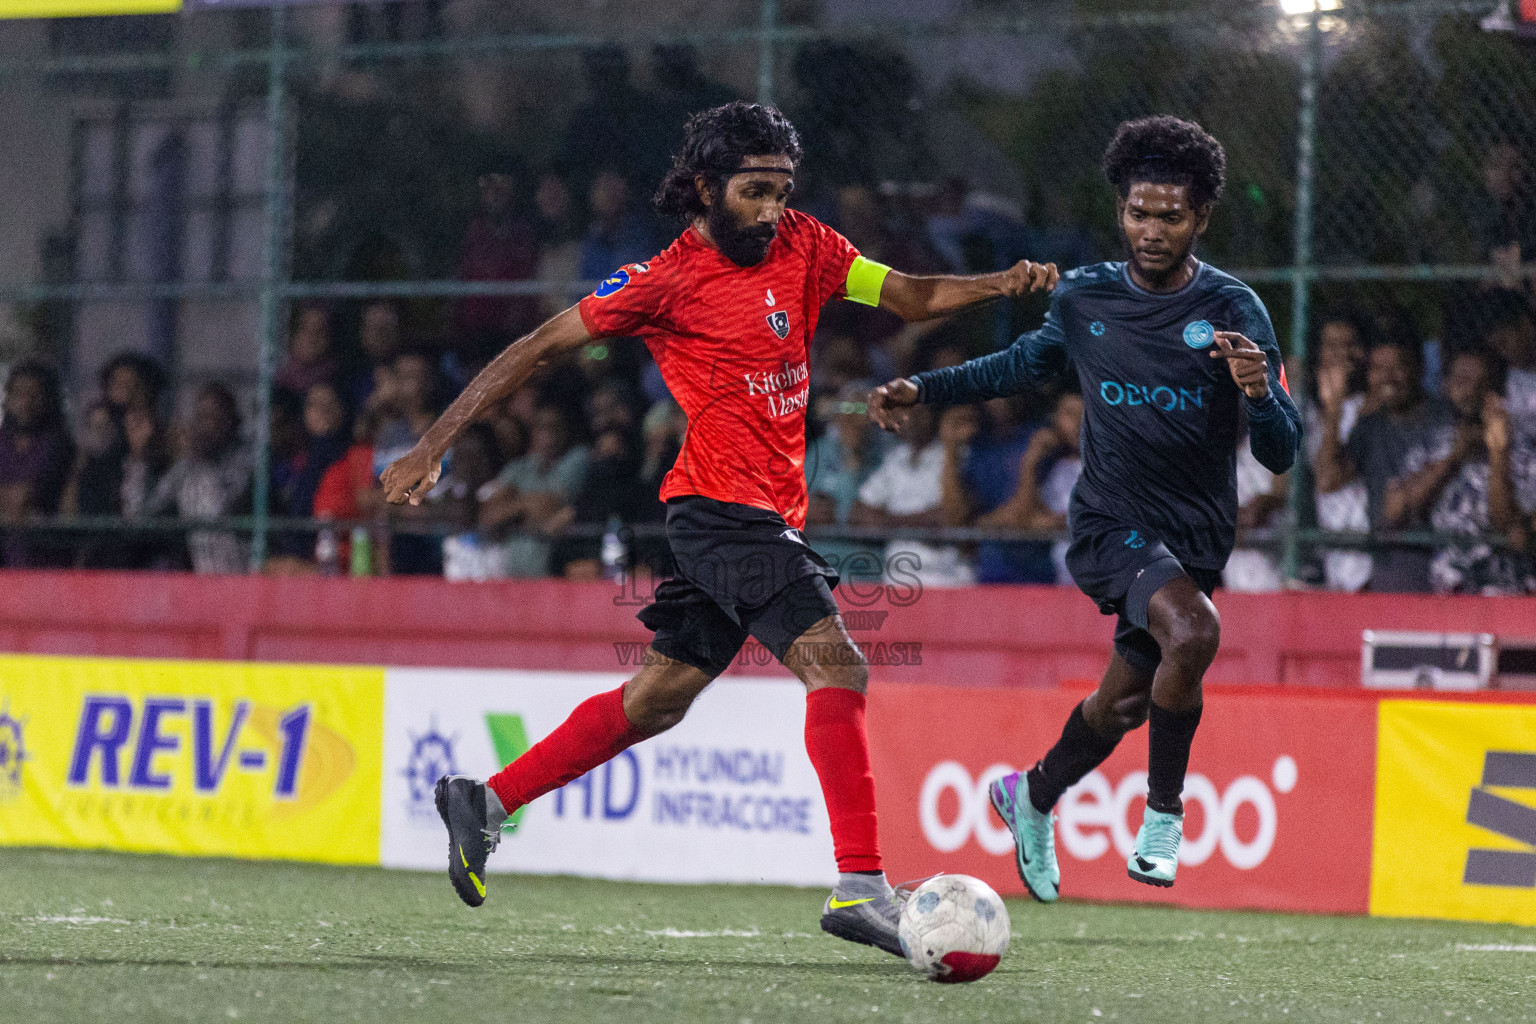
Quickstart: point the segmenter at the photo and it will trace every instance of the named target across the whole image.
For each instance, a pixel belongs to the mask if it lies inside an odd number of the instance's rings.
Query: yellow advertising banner
[[[0,0],[0,19],[41,18],[80,16],[166,13],[178,11],[182,6],[182,0]]]
[[[1381,701],[1378,719],[1378,755],[1370,908],[1372,915],[1437,918],[1536,925],[1536,706],[1413,700]]]
[[[379,855],[384,673],[383,668],[0,656],[0,845],[40,845],[179,854],[288,859],[341,863],[377,863]]]

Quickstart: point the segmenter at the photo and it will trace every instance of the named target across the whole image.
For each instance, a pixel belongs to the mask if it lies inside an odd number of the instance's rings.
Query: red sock
[[[881,870],[876,821],[874,784],[865,730],[865,695],[845,688],[823,687],[808,693],[805,728],[806,749],[819,778],[829,814],[839,872],[864,872]]]
[[[577,706],[563,723],[486,783],[496,794],[508,813],[606,763],[625,749],[648,737],[631,725],[623,709],[623,686],[617,689],[591,697]]]

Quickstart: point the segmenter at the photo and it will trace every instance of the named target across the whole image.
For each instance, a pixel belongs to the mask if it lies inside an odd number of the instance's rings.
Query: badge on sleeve
[[[630,282],[630,275],[625,269],[618,269],[615,273],[603,280],[594,292],[595,297],[604,298],[618,292]]]

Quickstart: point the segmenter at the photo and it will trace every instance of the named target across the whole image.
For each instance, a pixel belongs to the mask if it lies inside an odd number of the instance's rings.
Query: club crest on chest
[[[776,310],[766,315],[766,322],[779,339],[786,339],[790,330],[790,321],[788,312],[784,310]]]

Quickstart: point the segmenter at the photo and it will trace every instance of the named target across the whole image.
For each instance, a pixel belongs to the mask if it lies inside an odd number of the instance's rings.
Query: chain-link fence
[[[1475,343],[1488,288],[1527,288],[1536,251],[1536,40],[1485,26],[1495,2],[1364,3],[1359,0],[1049,4],[978,0],[937,5],[757,0],[704,4],[501,4],[480,0],[379,0],[216,9],[202,2],[174,15],[0,22],[0,108],[15,132],[4,156],[6,236],[0,243],[0,355],[42,358],[63,370],[73,430],[89,450],[91,405],[113,356],[126,349],[153,355],[173,385],[160,411],[193,416],[201,384],[232,385],[253,444],[254,494],[211,515],[246,514],[256,562],[268,551],[285,443],[273,435],[273,389],[306,300],[326,300],[347,402],[366,403],[371,342],[431,348],[453,378],[581,292],[613,264],[646,257],[673,237],[646,209],[689,112],[734,97],[775,102],[796,122],[807,148],[795,202],[838,227],[868,254],[907,271],[987,271],[1027,256],[1071,266],[1119,256],[1113,197],[1097,168],[1104,145],[1122,119],[1161,111],[1196,119],[1226,144],[1229,187],[1202,244],[1202,254],[1256,286],[1299,370],[1320,309],[1360,308],[1384,329],[1412,331],[1442,352]],[[969,355],[996,348],[1039,320],[1040,303],[964,316],[938,335],[918,340],[860,309],[828,317],[828,331],[860,341],[862,367],[843,376],[907,370],[945,345]],[[1294,573],[1306,561],[1310,491],[1295,485],[1292,518],[1270,523]],[[528,244],[473,233],[493,221],[532,233]],[[582,366],[589,384],[612,367]]]

